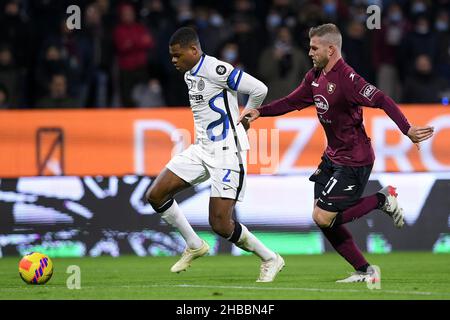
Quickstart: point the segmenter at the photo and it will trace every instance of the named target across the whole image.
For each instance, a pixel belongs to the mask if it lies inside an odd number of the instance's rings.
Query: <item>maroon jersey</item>
[[[382,108],[386,113],[397,125],[403,134],[407,134],[410,125],[394,101],[374,86],[368,83],[351,68],[341,58],[328,73],[314,68],[309,71],[300,85],[291,93],[285,97],[263,106],[259,110],[262,116],[277,116],[295,110],[300,110],[314,104],[316,108],[318,118],[325,131],[328,143],[325,153],[334,163],[349,166],[362,166],[373,164],[375,158],[373,149],[363,124],[363,106]]]

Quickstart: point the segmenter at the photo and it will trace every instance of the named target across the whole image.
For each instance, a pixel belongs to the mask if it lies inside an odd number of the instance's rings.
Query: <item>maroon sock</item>
[[[330,228],[321,228],[322,232],[329,241],[336,251],[344,258],[357,270],[362,270],[369,265],[359,249],[356,245],[349,231],[342,225],[338,225]]]
[[[356,204],[349,208],[337,214],[334,220],[331,224],[331,226],[335,226],[344,224],[355,220],[367,214],[373,210],[379,207],[381,200],[384,204],[384,200],[381,198],[385,196],[379,193],[360,199]]]

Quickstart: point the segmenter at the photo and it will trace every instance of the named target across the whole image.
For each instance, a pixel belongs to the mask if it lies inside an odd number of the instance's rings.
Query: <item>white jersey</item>
[[[189,90],[189,97],[191,108],[193,112],[196,137],[195,144],[199,145],[205,156],[217,159],[225,153],[245,151],[249,149],[248,137],[242,124],[237,124],[240,112],[238,104],[237,93],[239,92],[250,95],[246,108],[256,108],[260,106],[267,93],[267,88],[262,82],[227,63],[210,56],[203,54],[198,63],[190,70],[185,73],[184,78]]]

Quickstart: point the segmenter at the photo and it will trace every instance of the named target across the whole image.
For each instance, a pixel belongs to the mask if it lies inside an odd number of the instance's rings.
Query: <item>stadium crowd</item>
[[[327,22],[332,22],[339,26],[344,36],[343,54],[345,60],[370,82],[375,84],[398,103],[439,103],[450,96],[450,32],[449,28],[450,0],[378,0],[309,0],[235,0],[229,1],[173,0],[169,1],[155,0],[0,0],[0,108],[67,108],[189,106],[184,77],[171,65],[167,44],[172,33],[180,26],[192,26],[197,29],[204,51],[246,71],[265,82],[269,89],[266,102],[284,96],[295,88],[312,65],[308,55],[309,45],[308,32],[311,27]],[[376,4],[382,9],[381,28],[370,30],[366,25],[368,5]],[[81,29],[70,30],[65,23],[70,15],[66,10],[73,3],[81,8]]]

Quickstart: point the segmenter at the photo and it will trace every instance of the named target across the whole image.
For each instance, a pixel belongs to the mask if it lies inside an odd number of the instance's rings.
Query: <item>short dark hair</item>
[[[329,42],[336,45],[341,49],[342,45],[342,37],[341,33],[339,29],[336,25],[331,23],[326,23],[328,24],[323,24],[316,27],[312,27],[309,31],[309,38],[311,38],[315,36],[322,38],[324,38]]]
[[[178,44],[182,47],[186,47],[192,44],[194,44],[198,46],[200,46],[200,42],[197,33],[193,28],[187,27],[181,27],[172,35],[170,39],[169,44],[171,46]]]

